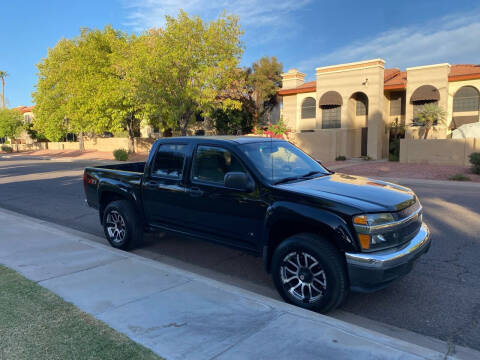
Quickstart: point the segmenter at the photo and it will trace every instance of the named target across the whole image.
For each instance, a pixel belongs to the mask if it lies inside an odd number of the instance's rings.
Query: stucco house
[[[298,144],[317,157],[327,160],[331,160],[340,155],[351,157],[370,156],[373,160],[388,157],[388,125],[395,121],[406,126],[406,138],[418,138],[420,129],[413,124],[417,113],[427,103],[437,103],[447,113],[446,124],[436,124],[428,137],[435,138],[448,138],[453,130],[463,124],[479,122],[480,76],[480,65],[451,65],[447,63],[407,68],[404,72],[397,68],[385,68],[385,61],[381,59],[363,61],[316,68],[315,81],[305,82],[305,74],[295,69],[290,70],[282,75],[283,83],[278,93],[282,100],[282,115],[284,120],[295,133],[294,137]]]

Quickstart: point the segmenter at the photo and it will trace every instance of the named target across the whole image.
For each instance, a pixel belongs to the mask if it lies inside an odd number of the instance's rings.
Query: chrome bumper
[[[345,253],[346,260],[352,289],[360,291],[374,291],[384,287],[397,278],[406,274],[411,270],[416,259],[423,254],[428,251],[431,241],[429,227],[423,223],[417,235],[408,243],[400,248],[395,248],[369,253]]]

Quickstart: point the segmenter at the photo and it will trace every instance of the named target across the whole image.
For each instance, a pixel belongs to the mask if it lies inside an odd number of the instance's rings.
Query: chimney
[[[301,72],[296,69],[291,69],[286,73],[281,74],[282,78],[282,89],[292,89],[304,84],[305,74]]]

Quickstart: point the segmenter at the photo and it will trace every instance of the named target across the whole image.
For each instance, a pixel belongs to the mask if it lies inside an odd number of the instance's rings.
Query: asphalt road
[[[352,319],[349,314],[360,319],[369,319],[437,338],[452,343],[480,350],[480,186],[416,184],[411,186],[420,198],[425,210],[425,220],[430,226],[434,242],[428,254],[419,259],[412,272],[386,289],[373,294],[351,294],[341,310],[333,313],[334,317]],[[97,240],[105,243],[96,211],[85,206],[81,176],[84,167],[99,163],[94,161],[59,162],[24,156],[4,156],[0,157],[0,207],[49,221],[98,236]],[[138,254],[221,280],[267,296],[278,298],[270,278],[264,273],[261,259],[221,246],[168,234],[148,235],[146,245],[134,251]]]

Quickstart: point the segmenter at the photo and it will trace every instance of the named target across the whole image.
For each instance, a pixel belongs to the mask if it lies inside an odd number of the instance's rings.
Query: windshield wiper
[[[291,181],[297,180],[301,178],[300,176],[294,176],[290,177],[287,177],[279,180],[273,183],[275,184],[275,185]]]
[[[320,173],[324,174],[320,171],[312,171],[308,172],[308,173],[301,176],[301,178],[304,178],[309,177],[316,174]]]
[[[274,182],[275,185],[291,181],[308,178],[309,177],[316,174],[322,173],[322,176],[329,175],[319,171],[312,171],[300,176],[293,176],[284,178]]]

